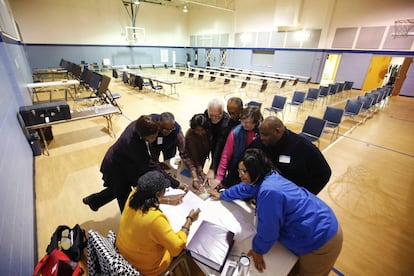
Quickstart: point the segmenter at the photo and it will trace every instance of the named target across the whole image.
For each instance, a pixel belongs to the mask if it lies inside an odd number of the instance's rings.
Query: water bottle
[[[238,266],[238,276],[247,276],[249,275],[250,263],[250,258],[244,253],[242,253],[239,259]]]

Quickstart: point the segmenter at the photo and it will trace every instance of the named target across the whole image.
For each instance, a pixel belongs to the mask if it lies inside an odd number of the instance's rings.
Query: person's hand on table
[[[208,181],[209,187],[211,189],[216,189],[218,191],[223,188],[224,188],[224,187],[221,182],[222,181],[220,181],[216,179],[212,179]]]
[[[191,221],[192,222],[196,221],[198,219],[200,211],[201,211],[198,207],[196,210],[192,209],[190,211],[187,217],[189,217]]]
[[[255,267],[259,272],[263,272],[266,268],[265,262],[262,254],[257,253],[252,249],[251,248],[247,255],[252,257],[252,258],[254,262]]]
[[[202,186],[200,182],[198,181],[193,181],[191,187],[190,185],[190,190],[196,194],[198,194],[202,193],[202,189],[201,189],[202,187],[200,186]]]
[[[194,191],[200,190],[201,184],[201,182],[199,178],[198,177],[194,177],[196,178],[193,178],[191,186],[193,188],[193,192]]]
[[[188,235],[190,230],[190,228],[193,222],[197,220],[200,212],[200,210],[198,207],[196,210],[192,209],[190,211],[186,218],[184,225],[181,227],[181,231],[182,231]]]
[[[218,190],[213,189],[209,189],[208,192],[214,200],[220,200],[220,192],[216,191]]]
[[[178,189],[180,189],[184,191],[185,192],[187,192],[189,189],[188,184],[180,182],[179,187],[178,185]]]
[[[183,201],[183,196],[184,198],[185,194],[178,194],[180,195],[176,195],[166,196],[162,198],[160,203],[162,203],[172,205],[178,205],[182,203]]]

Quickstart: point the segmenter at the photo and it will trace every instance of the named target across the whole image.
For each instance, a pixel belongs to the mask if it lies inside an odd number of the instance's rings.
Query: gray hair
[[[166,122],[164,121],[171,122],[175,122],[175,118],[173,114],[169,112],[164,112],[160,114],[160,119],[159,117],[160,122]]]
[[[240,109],[243,109],[243,102],[241,98],[239,97],[232,97],[228,99],[227,103],[234,103],[239,106]]]
[[[224,103],[220,100],[221,99],[215,98],[211,100],[210,101],[208,104],[208,109],[210,109],[212,107],[220,107],[223,111],[224,109]]]

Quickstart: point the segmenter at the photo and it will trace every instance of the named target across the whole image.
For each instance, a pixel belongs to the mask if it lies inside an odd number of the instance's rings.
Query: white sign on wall
[[[160,55],[162,64],[163,63],[167,63],[169,59],[168,56],[168,50],[166,49],[160,49]]]

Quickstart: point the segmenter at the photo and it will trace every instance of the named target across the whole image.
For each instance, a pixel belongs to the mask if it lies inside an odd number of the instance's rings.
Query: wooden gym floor
[[[333,208],[342,226],[344,234],[343,249],[334,267],[346,275],[412,275],[414,271],[412,259],[414,255],[414,221],[411,212],[414,208],[414,99],[396,96],[363,124],[348,119],[341,123],[339,139],[331,142],[331,133],[323,133],[320,146],[333,171],[331,179],[319,196]],[[44,254],[51,235],[57,226],[63,224],[71,226],[77,223],[86,230],[93,229],[105,235],[110,230],[118,231],[120,215],[116,200],[94,212],[82,203],[82,197],[102,189],[102,182],[99,167],[106,151],[115,140],[108,135],[105,118],[99,118],[78,121],[53,126],[54,139],[49,143],[50,156],[39,156],[35,158],[35,178],[38,254],[40,259]],[[189,120],[193,114],[203,112],[211,98],[226,99],[231,96],[240,96],[244,101],[255,100],[263,103],[263,107],[270,106],[274,94],[286,95],[289,99],[295,90],[307,91],[307,87],[316,87],[316,84],[292,86],[279,89],[270,85],[264,93],[257,93],[258,87],[248,87],[242,91],[232,84],[225,86],[220,82],[214,83],[179,77],[174,77],[183,81],[176,87],[179,95],[167,96],[149,91],[139,91],[124,84],[119,80],[112,79],[110,88],[113,93],[120,93],[122,97],[118,100],[124,115],[117,115],[112,119],[115,132],[119,136],[128,123],[143,114],[171,111],[185,132],[189,126]],[[287,127],[294,131],[299,132],[307,115],[322,116],[327,104],[320,101],[313,108],[311,103],[306,103],[300,110],[285,108],[284,121]],[[366,91],[353,90],[348,94],[343,94],[329,99],[328,104],[343,107],[347,97],[354,97]],[[149,70],[145,72],[172,78],[165,69]],[[54,92],[53,99],[63,99],[63,92]],[[70,101],[71,108],[83,107]],[[167,85],[164,93],[170,92]],[[88,92],[82,92],[82,96],[87,96]]]

